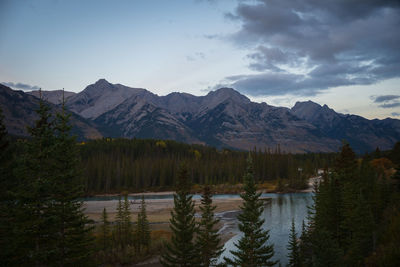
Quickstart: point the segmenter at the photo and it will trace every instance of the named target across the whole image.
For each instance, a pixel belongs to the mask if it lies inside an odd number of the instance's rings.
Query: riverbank
[[[297,193],[312,192],[314,182],[319,180],[322,177],[320,176],[309,178],[306,189],[289,188],[287,179],[282,179],[283,189],[278,189],[278,180],[267,181],[263,183],[257,184],[259,190],[258,191],[262,193]],[[126,194],[130,196],[153,195],[157,196],[170,195],[174,194],[173,188],[149,188],[148,190],[141,192],[130,192],[126,191],[115,193],[92,193],[87,195],[87,197],[113,197]],[[242,193],[243,189],[243,185],[239,183],[235,184],[224,184],[212,185],[214,194],[222,195],[223,194],[238,194]],[[202,185],[195,184],[193,185],[190,194],[202,194]]]
[[[154,224],[158,223],[169,223],[170,215],[174,205],[173,199],[146,199],[146,208],[149,221]],[[118,200],[97,200],[93,201],[84,201],[83,206],[85,209],[85,213],[88,217],[96,222],[100,221],[101,214],[104,208],[106,208],[110,221],[114,221],[115,219]],[[242,202],[242,198],[225,198],[223,199],[214,199],[213,204],[217,206],[215,212],[218,213],[229,211],[239,210],[239,207]],[[140,205],[140,200],[130,200],[131,206],[131,211],[133,222],[139,211]],[[194,199],[196,213],[199,212],[200,199]],[[169,194],[173,194],[173,192],[169,192]]]

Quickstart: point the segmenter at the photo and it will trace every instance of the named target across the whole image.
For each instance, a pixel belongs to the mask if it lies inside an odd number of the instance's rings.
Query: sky
[[[232,87],[256,102],[266,102],[271,105],[291,107],[298,101],[311,100],[320,104],[325,104],[339,112],[360,115],[370,119],[391,117],[400,119],[400,1],[368,0],[184,0],[177,1],[152,0],[0,0],[0,83],[25,91],[42,89],[47,90],[64,89],[68,91],[78,92],[103,77],[110,82],[138,88],[145,88],[159,95],[165,95],[172,92],[185,92],[197,95],[204,95],[221,87]]]

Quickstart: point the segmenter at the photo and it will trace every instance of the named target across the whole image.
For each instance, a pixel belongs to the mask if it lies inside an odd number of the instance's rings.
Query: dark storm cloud
[[[289,93],[311,95],[332,87],[344,85],[360,85],[372,84],[388,78],[400,77],[400,31],[400,1],[344,0],[329,0],[325,1],[305,0],[260,0],[253,2],[240,2],[234,13],[230,13],[225,16],[240,23],[240,29],[230,38],[237,44],[254,50],[247,56],[250,61],[249,68],[261,73],[238,77],[231,85],[239,85],[241,90],[253,95],[287,94]],[[304,74],[294,74],[293,68],[302,69]]]
[[[5,82],[2,83],[2,84],[15,89],[28,90],[26,91],[33,90],[39,90],[40,88],[40,87],[22,83]]]

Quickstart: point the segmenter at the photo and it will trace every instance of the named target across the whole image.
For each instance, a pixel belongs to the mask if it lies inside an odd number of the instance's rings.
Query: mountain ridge
[[[8,132],[13,135],[26,137],[29,136],[27,126],[33,126],[34,121],[39,118],[38,117],[35,111],[39,105],[39,98],[33,95],[18,90],[14,90],[4,85],[0,84],[0,104],[4,117],[4,123]],[[101,138],[102,134],[97,129],[93,122],[86,120],[77,114],[71,112],[71,118],[70,122],[72,127],[72,133],[78,136],[78,140]],[[51,108],[53,115],[58,111],[60,111],[60,107],[50,102],[47,103]]]
[[[395,119],[376,120],[369,120],[360,116],[337,113],[326,105],[321,105],[311,101],[298,102],[291,108],[271,106],[265,103],[257,103],[252,101],[232,88],[221,88],[202,96],[196,96],[186,93],[174,92],[164,96],[159,96],[143,88],[133,88],[118,84],[112,84],[104,79],[100,79],[96,83],[88,85],[83,91],[72,96],[68,99],[67,106],[73,112],[90,121],[101,131],[104,136],[132,138],[136,137],[143,138],[168,139],[190,143],[198,143],[230,148],[248,150],[256,147],[260,149],[275,147],[279,145],[282,151],[291,152],[326,152],[337,151],[343,139],[347,140],[357,152],[362,153],[373,150],[377,147],[384,149],[391,148],[394,143],[400,139],[400,121]]]

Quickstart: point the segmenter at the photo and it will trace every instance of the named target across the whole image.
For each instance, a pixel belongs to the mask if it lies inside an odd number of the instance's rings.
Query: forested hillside
[[[314,205],[310,209],[308,227],[302,229],[299,246],[300,260],[304,266],[399,266],[400,262],[399,251],[400,233],[399,229],[400,222],[399,189],[400,163],[399,159],[400,151],[400,142],[398,142],[392,151],[385,153],[385,157],[381,157],[374,159],[368,156],[358,159],[350,146],[346,143],[337,158],[332,172],[325,174],[321,182],[315,185]],[[394,172],[393,166],[398,166]]]

